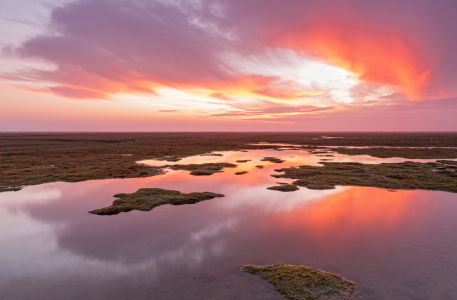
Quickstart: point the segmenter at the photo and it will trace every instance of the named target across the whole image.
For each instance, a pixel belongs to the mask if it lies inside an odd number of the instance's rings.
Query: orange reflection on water
[[[426,212],[423,205],[421,210],[414,209],[415,191],[404,191],[390,192],[384,189],[355,187],[347,187],[338,192],[328,195],[317,201],[310,203],[305,203],[289,212],[279,213],[273,216],[274,221],[281,227],[290,228],[301,228],[314,234],[323,236],[328,235],[334,235],[334,232],[346,229],[365,231],[382,231],[386,232],[397,229],[400,224],[415,224]]]
[[[223,156],[193,156],[184,158],[176,162],[149,160],[140,161],[139,163],[149,165],[158,166],[181,164],[229,163],[238,165],[236,168],[224,168],[221,173],[216,173],[210,176],[190,176],[188,171],[170,171],[166,175],[153,177],[149,179],[130,179],[132,182],[137,180],[139,184],[134,184],[139,188],[144,187],[145,181],[150,182],[150,186],[158,186],[159,184],[165,188],[178,189],[184,192],[192,192],[210,190],[220,192],[227,190],[239,189],[247,187],[264,187],[276,185],[276,182],[289,182],[293,179],[275,178],[270,175],[275,174],[279,174],[275,170],[299,165],[321,166],[322,159],[329,159],[334,162],[388,163],[392,163],[403,162],[407,160],[403,158],[377,158],[366,155],[349,156],[329,151],[327,154],[334,155],[330,157],[321,157],[304,150],[285,150],[281,151],[261,150],[250,150],[245,152],[237,151],[227,151],[215,152]],[[277,164],[261,160],[265,157],[276,157],[285,161],[283,163]],[[407,159],[411,161],[425,162],[434,161],[429,159]],[[391,199],[399,196],[398,194],[390,193],[384,197]],[[234,175],[235,172],[247,171],[249,173],[242,175]],[[256,165],[263,165],[262,169],[257,168]],[[238,160],[249,160],[243,163]]]

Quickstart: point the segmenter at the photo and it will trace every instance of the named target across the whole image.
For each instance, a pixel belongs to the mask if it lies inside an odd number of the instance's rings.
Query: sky
[[[457,17],[457,1],[452,0],[195,0],[17,0],[0,2],[0,131],[252,131],[457,131]]]

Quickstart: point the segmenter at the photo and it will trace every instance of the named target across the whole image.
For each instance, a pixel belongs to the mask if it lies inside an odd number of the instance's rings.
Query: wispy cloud
[[[158,112],[165,113],[170,113],[177,112],[180,110],[158,110]]]
[[[241,111],[231,111],[223,113],[214,114],[211,116],[218,117],[232,117],[236,116],[239,117],[260,118],[260,117],[265,118],[265,116],[274,117],[281,117],[285,115],[301,115],[322,112],[328,111],[334,109],[334,107],[326,107],[304,106],[276,106],[274,107],[263,108],[255,109],[248,109]]]

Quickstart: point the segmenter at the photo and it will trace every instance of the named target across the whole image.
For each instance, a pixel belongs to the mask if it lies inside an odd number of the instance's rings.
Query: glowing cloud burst
[[[397,87],[413,99],[421,98],[426,89],[434,83],[433,70],[431,64],[431,59],[423,57],[418,49],[407,40],[404,36],[397,32],[389,32],[371,28],[344,24],[319,22],[302,31],[292,31],[286,32],[275,38],[275,43],[281,46],[289,47],[299,52],[320,57],[329,63],[345,69],[359,75],[359,80]]]

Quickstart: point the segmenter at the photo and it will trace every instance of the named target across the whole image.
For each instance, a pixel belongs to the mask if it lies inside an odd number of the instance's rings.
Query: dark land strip
[[[262,142],[303,145],[303,149],[312,149],[319,152],[321,146],[363,146],[378,147],[382,146],[399,147],[457,147],[457,133],[451,133],[71,133],[59,134],[53,133],[27,134],[23,133],[2,133],[0,137],[0,192],[20,190],[24,186],[60,181],[73,182],[98,179],[121,178],[134,178],[154,176],[163,173],[162,167],[154,167],[137,164],[137,160],[154,159],[169,161],[178,161],[184,157],[199,155],[210,155],[214,151],[228,151],[258,149],[278,149],[282,146],[264,145],[250,145]],[[386,149],[336,149],[337,152],[349,154],[370,154],[380,157],[396,156],[410,158],[457,158],[457,149]],[[326,139],[321,136],[337,136],[342,138]]]

